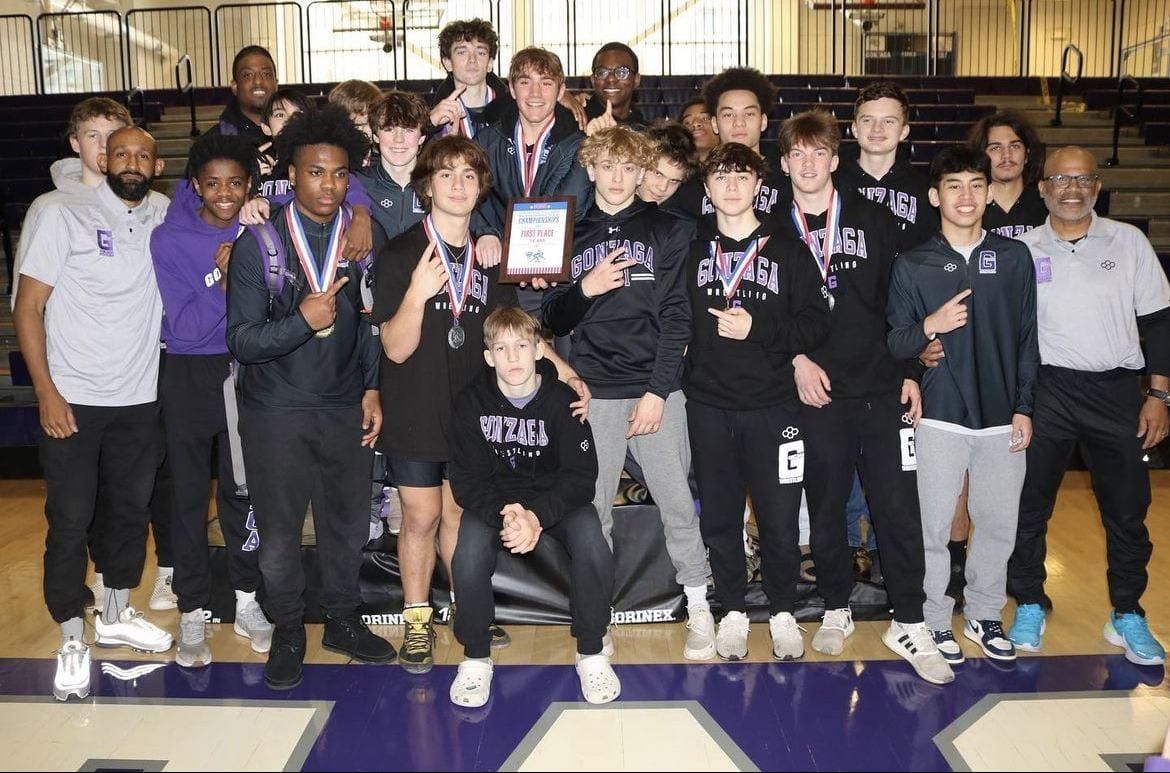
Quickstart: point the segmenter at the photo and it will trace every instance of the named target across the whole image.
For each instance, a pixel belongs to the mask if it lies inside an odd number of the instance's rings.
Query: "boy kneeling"
[[[571,388],[555,380],[544,381],[536,371],[536,361],[543,356],[539,321],[517,307],[499,307],[484,322],[485,360],[495,370],[486,370],[460,394],[454,420],[456,438],[449,476],[455,500],[464,508],[453,563],[454,584],[459,590],[459,611],[454,633],[466,652],[449,693],[453,704],[477,708],[488,702],[492,673],[490,626],[495,616],[492,580],[501,546],[518,555],[533,551],[545,530],[565,548],[571,559],[572,632],[577,640],[577,669],[585,699],[592,703],[608,703],[620,695],[620,683],[601,647],[609,621],[613,579],[613,559],[592,503],[598,464],[590,427],[572,418],[570,404],[579,399]]]

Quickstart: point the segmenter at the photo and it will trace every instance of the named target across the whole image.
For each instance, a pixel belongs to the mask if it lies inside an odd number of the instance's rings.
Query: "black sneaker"
[[[511,643],[510,635],[500,626],[494,623],[490,627],[491,640],[490,647],[493,649],[500,649],[508,647]]]
[[[879,585],[884,585],[884,575],[880,564],[879,551],[875,549],[869,552],[870,563],[869,576],[869,581],[874,584]]]
[[[276,626],[264,671],[265,683],[271,690],[290,690],[301,684],[303,664],[306,650],[306,635],[304,625]]]
[[[433,665],[433,652],[435,637],[432,621],[433,609],[429,606],[406,608],[403,613],[405,629],[405,634],[399,655],[399,664],[410,673],[423,674],[429,672]]]
[[[397,654],[396,650],[392,644],[370,631],[358,615],[354,614],[340,618],[333,618],[326,615],[322,645],[326,649],[346,655],[358,661],[369,663],[386,663],[394,660]]]

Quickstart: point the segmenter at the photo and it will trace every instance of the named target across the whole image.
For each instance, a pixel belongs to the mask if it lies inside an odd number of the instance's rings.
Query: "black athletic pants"
[[[1047,527],[1061,482],[1074,448],[1077,444],[1088,469],[1105,530],[1107,554],[1107,578],[1111,604],[1118,613],[1137,612],[1144,615],[1140,602],[1148,583],[1147,566],[1153,549],[1145,522],[1152,495],[1142,447],[1143,439],[1135,436],[1143,400],[1135,373],[1124,369],[1095,374],[1042,365],[1036,384],[1033,419],[1033,439],[1027,451],[1027,471],[1021,497],[1016,545],[1008,566],[1008,591],[1021,604],[1038,604],[1050,608],[1051,602],[1044,592]]]
[[[362,602],[358,582],[362,549],[368,540],[372,449],[361,446],[363,413],[360,405],[333,409],[266,410],[240,405],[240,427],[247,478],[260,540],[259,564],[266,592],[265,610],[276,625],[301,625],[303,621],[305,580],[301,559],[302,534],[307,508],[312,503],[322,589],[322,606],[328,617],[341,618],[355,613]]]
[[[550,538],[561,544],[569,555],[571,567],[570,594],[571,633],[577,640],[578,652],[583,655],[599,654],[610,619],[610,609],[614,580],[613,556],[601,530],[599,517],[591,503],[568,512],[555,524],[543,531],[536,550],[541,550],[541,543]],[[490,656],[490,627],[495,617],[495,608],[492,581],[500,552],[504,549],[500,535],[503,519],[498,515],[465,511],[462,515],[453,563],[454,584],[458,589],[458,613],[455,619],[455,635],[463,645],[466,658],[485,658]]]
[[[94,545],[101,557],[105,586],[110,589],[131,589],[139,584],[145,558],[150,497],[161,452],[161,439],[158,402],[120,407],[71,406],[79,431],[66,439],[40,438],[40,460],[47,488],[45,510],[48,527],[44,560],[44,593],[48,609],[57,623],[81,616],[88,594],[85,585],[88,546],[92,526]],[[102,492],[103,508],[97,508],[98,491]]]
[[[258,540],[254,525],[248,526],[250,508],[248,500],[237,497],[229,445],[223,386],[230,369],[231,355],[185,355],[169,354],[160,392],[171,481],[172,522],[171,529],[175,574],[173,584],[182,613],[208,606],[210,600],[211,578],[207,530],[213,456],[217,461],[217,486],[216,511],[228,552],[229,575],[234,589],[253,592],[259,587]]]
[[[897,394],[868,398],[835,398],[822,408],[802,406],[801,417],[806,446],[805,489],[808,499],[811,532],[810,541],[816,567],[817,587],[828,609],[847,608],[853,585],[851,549],[848,544],[846,505],[851,493],[853,469],[859,470],[879,546],[886,586],[896,621],[904,623],[923,622],[924,545],[918,502],[914,450],[914,429]]]
[[[800,560],[798,522],[804,471],[804,442],[798,409],[781,405],[752,410],[731,410],[713,407],[687,399],[688,428],[700,501],[700,530],[708,548],[716,595],[725,613],[731,611],[746,612],[746,570],[743,534],[745,500],[750,494],[760,535],[762,585],[769,599],[770,615],[794,611]]]

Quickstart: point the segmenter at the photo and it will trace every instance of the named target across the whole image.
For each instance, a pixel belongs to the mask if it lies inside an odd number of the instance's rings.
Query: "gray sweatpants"
[[[1001,620],[1006,597],[1007,563],[1015,544],[1020,496],[1026,469],[1026,455],[1009,451],[1010,433],[974,437],[921,424],[916,431],[917,482],[920,502],[925,553],[924,616],[927,626],[935,631],[952,629],[953,600],[946,595],[951,563],[948,545],[951,525],[966,471],[970,476],[968,508],[972,525],[967,551],[964,614],[968,620]]]
[[[681,390],[672,393],[666,401],[659,431],[626,439],[629,426],[628,418],[640,399],[592,399],[589,409],[589,422],[592,427],[598,461],[598,474],[594,504],[599,515],[604,536],[612,548],[612,508],[628,446],[636,460],[642,467],[650,494],[659,509],[665,535],[667,551],[676,570],[676,581],[683,586],[706,586],[705,552],[699,526],[699,520],[688,482],[691,459],[684,396]]]

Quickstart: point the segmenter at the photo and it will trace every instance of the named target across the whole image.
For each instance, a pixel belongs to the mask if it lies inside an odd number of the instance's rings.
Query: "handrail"
[[[126,105],[133,118],[133,101],[137,97],[139,107],[140,115],[139,125],[144,129],[149,129],[149,124],[145,106],[146,104],[145,93],[140,87],[133,87],[126,93],[125,98]]]
[[[1080,79],[1083,72],[1084,56],[1082,51],[1074,43],[1069,43],[1064,47],[1061,57],[1061,74],[1059,80],[1055,112],[1055,116],[1050,122],[1051,126],[1059,128],[1062,124],[1061,116],[1066,83],[1070,86],[1075,85]],[[1075,76],[1069,75],[1068,66],[1069,55],[1075,52],[1077,56],[1077,67]]]
[[[1132,44],[1123,48],[1121,52],[1122,61],[1131,54],[1138,49],[1147,46],[1166,40],[1170,40],[1170,33],[1163,33],[1152,38]]]
[[[1111,167],[1119,165],[1118,150],[1121,124],[1123,117],[1131,124],[1139,122],[1144,99],[1144,89],[1142,83],[1132,76],[1122,75],[1118,80],[1117,101],[1114,113],[1114,119],[1112,139],[1112,154],[1104,165]],[[1123,104],[1126,84],[1132,84],[1136,97],[1132,107]]]
[[[193,73],[193,62],[188,54],[184,54],[175,65],[175,78],[176,88],[181,95],[187,95],[190,112],[190,137],[195,138],[199,136],[200,132],[197,126]],[[186,64],[186,71],[187,81],[184,85],[181,78],[181,67]]]

